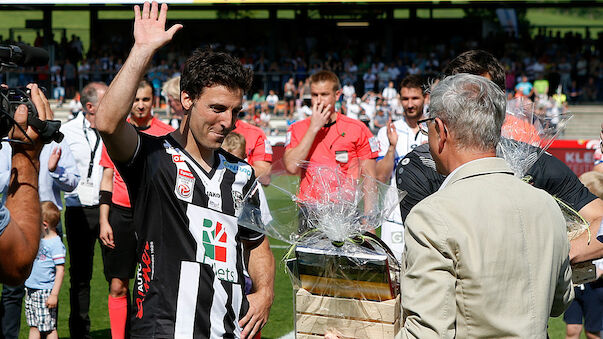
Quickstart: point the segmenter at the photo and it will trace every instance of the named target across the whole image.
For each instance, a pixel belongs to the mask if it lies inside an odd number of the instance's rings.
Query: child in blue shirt
[[[38,253],[33,264],[31,275],[25,282],[26,292],[25,305],[26,317],[30,330],[29,339],[44,337],[50,339],[58,338],[57,325],[58,296],[64,275],[64,267],[66,250],[60,238],[57,234],[56,229],[60,216],[60,212],[55,204],[49,201],[42,201],[41,205],[42,215],[42,230]]]

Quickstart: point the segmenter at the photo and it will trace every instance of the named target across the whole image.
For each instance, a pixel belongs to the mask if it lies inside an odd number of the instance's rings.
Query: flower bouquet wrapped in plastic
[[[404,193],[371,177],[352,175],[337,168],[304,163],[299,166],[311,175],[312,181],[300,191],[297,177],[272,175],[272,184],[263,188],[269,212],[265,211],[255,203],[244,203],[239,220],[239,224],[290,244],[290,248],[284,259],[285,264],[295,290],[296,328],[297,337],[322,336],[334,327],[345,337],[369,338],[392,338],[398,331],[400,324],[399,275],[400,269],[399,264],[389,249],[379,238],[372,234],[404,197]],[[397,201],[385,200],[387,194],[398,196]]]

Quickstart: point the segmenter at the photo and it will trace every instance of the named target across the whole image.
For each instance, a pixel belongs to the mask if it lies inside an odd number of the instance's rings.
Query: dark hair
[[[448,64],[443,71],[445,76],[448,76],[461,73],[466,73],[476,75],[480,75],[489,74],[492,80],[501,90],[505,91],[505,72],[503,67],[497,59],[489,52],[482,50],[470,50],[461,54],[451,61]]]
[[[194,100],[200,97],[206,87],[211,87],[215,85],[221,85],[233,90],[241,89],[244,93],[250,89],[253,77],[253,71],[243,67],[239,60],[226,53],[220,52],[216,52],[210,49],[198,49],[186,60],[180,81],[180,88],[181,92],[187,92],[190,97]]]
[[[144,78],[143,78],[139,81],[137,89],[145,88],[146,87],[150,87],[151,89],[152,97],[154,97],[154,88],[151,81],[149,81],[146,77]]]
[[[400,89],[405,88],[417,88],[424,92],[425,88],[424,78],[421,76],[412,74],[407,76],[402,80],[400,85]]]
[[[324,70],[322,70],[317,72],[310,76],[310,84],[314,83],[325,82],[330,81],[333,85],[333,91],[335,92],[339,90],[340,88],[340,83],[339,79],[335,73],[330,71]]]

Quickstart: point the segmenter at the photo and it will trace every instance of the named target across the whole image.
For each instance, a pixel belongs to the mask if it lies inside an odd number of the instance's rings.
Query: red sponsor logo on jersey
[[[227,236],[226,230],[220,222],[216,222],[214,228],[214,221],[207,219],[203,219],[203,244],[205,252],[205,257],[206,257],[215,261],[226,262],[227,254],[226,244],[228,235]]]
[[[178,191],[181,197],[186,198],[190,196],[192,191],[192,189],[189,184],[189,183],[184,182],[178,185]]]
[[[137,275],[137,287],[136,296],[135,300],[137,309],[136,317],[140,319],[143,317],[144,306],[143,303],[146,297],[150,287],[149,284],[153,275],[153,263],[154,259],[153,254],[153,248],[152,244],[147,241],[145,244],[141,258],[141,263]]]
[[[192,172],[183,169],[179,169],[178,171],[178,175],[181,176],[191,179],[194,179],[194,174],[193,176]]]
[[[172,161],[175,163],[184,162],[184,161],[181,156],[180,154],[173,154],[172,157]]]

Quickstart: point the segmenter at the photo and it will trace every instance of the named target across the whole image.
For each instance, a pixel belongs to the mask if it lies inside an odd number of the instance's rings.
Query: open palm
[[[165,30],[167,11],[168,7],[165,3],[161,5],[161,9],[159,10],[157,2],[153,1],[152,4],[145,2],[141,13],[139,6],[134,6],[135,17],[134,32],[135,44],[152,48],[155,50],[158,49],[170,41],[176,32],[183,27],[181,24],[175,24],[167,30]]]

